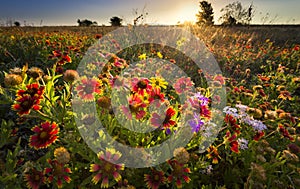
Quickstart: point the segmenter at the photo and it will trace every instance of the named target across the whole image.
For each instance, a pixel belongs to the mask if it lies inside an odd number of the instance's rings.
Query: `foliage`
[[[79,26],[97,26],[97,22],[95,20],[94,22],[86,19],[82,20],[78,19],[77,22]]]
[[[111,18],[110,19],[110,24],[113,26],[121,26],[122,24],[123,19],[120,18],[116,16],[115,16]]]
[[[221,11],[223,14],[220,18],[221,22],[222,20],[222,25],[242,25],[250,23],[252,16],[253,18],[252,11],[252,5],[247,9],[243,8],[241,3],[237,1],[226,5],[223,9],[222,7]]]
[[[197,20],[196,24],[200,25],[202,24],[209,25],[213,25],[214,23],[213,18],[214,20],[213,16],[214,12],[213,11],[213,7],[212,9],[211,3],[209,3],[206,1],[201,1],[200,4],[200,9],[201,9],[196,16],[197,16]]]
[[[212,76],[215,87],[207,88],[206,82],[201,79],[202,70],[192,66],[191,62],[180,54],[172,53],[170,48],[158,46],[132,47],[115,55],[100,56],[111,58],[105,71],[97,74],[92,70],[102,61],[89,63],[86,70],[92,77],[87,79],[76,74],[75,70],[87,49],[103,35],[92,33],[88,35],[83,31],[84,35],[75,32],[65,31],[60,33],[50,32],[23,31],[21,26],[17,31],[14,27],[7,31],[0,30],[1,78],[0,98],[1,102],[0,157],[0,188],[24,188],[36,185],[42,188],[59,188],[61,183],[63,188],[96,188],[107,186],[111,188],[148,188],[156,186],[156,180],[161,188],[177,188],[181,182],[183,188],[300,188],[299,168],[300,142],[299,138],[300,68],[300,48],[298,44],[287,41],[279,45],[271,40],[260,38],[257,34],[219,28],[215,30],[205,27],[201,28],[195,27],[193,33],[204,40],[207,46],[217,59],[223,72],[223,76]],[[185,148],[177,149],[174,158],[155,167],[135,169],[110,164],[102,158],[113,154],[119,157],[117,150],[109,149],[97,155],[87,145],[80,132],[85,131],[96,134],[94,142],[101,144],[103,136],[94,125],[95,116],[102,121],[109,134],[121,143],[133,146],[154,146],[168,138],[168,127],[173,133],[177,128],[177,122],[182,108],[177,96],[182,90],[178,84],[173,86],[157,78],[123,82],[131,90],[125,95],[128,103],[140,102],[123,111],[133,111],[132,124],[122,125],[131,117],[124,117],[120,121],[116,120],[117,116],[123,117],[123,113],[115,115],[112,111],[111,102],[123,102],[115,96],[112,100],[112,80],[133,62],[140,61],[140,68],[147,57],[169,61],[186,71],[190,78],[181,78],[178,83],[197,83],[202,87],[198,89],[212,103],[217,103],[218,99],[211,98],[211,94],[217,92],[220,83],[226,82],[227,107],[224,111],[224,123],[213,143],[206,149],[199,149],[199,142],[204,136],[198,131]],[[164,96],[163,101],[167,101],[166,106],[169,110],[170,119],[164,120],[166,125],[164,129],[148,134],[132,133],[127,127],[146,121],[152,116],[152,122],[155,126],[160,114],[151,114],[149,104],[152,88],[159,85],[160,91],[156,97]],[[72,109],[72,104],[80,105],[81,101],[73,101],[71,91],[75,88],[86,93],[81,93],[83,99],[89,100],[89,91],[93,90],[93,99],[96,103],[97,114],[75,114]],[[131,85],[137,81],[142,81],[145,91]],[[28,113],[20,113],[20,107],[31,109]],[[29,105],[22,103],[21,99],[31,99]],[[108,184],[104,178],[96,177],[99,173],[107,176]],[[80,128],[75,123],[75,118],[80,119]],[[49,141],[42,140],[38,144],[36,139],[44,139],[45,136]],[[131,73],[137,73],[144,69],[135,69]],[[45,145],[42,149],[36,144]],[[208,120],[201,115],[201,120]],[[163,64],[159,70],[164,70]],[[143,98],[137,98],[144,94]],[[178,45],[185,41],[181,40]]]

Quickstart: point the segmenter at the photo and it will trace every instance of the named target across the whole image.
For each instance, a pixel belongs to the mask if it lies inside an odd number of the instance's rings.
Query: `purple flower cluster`
[[[253,127],[254,130],[258,131],[262,131],[267,129],[267,126],[260,121],[261,120],[256,120],[252,117],[246,113],[246,111],[248,107],[244,105],[239,105],[241,104],[235,106],[238,108],[238,109],[227,106],[223,109],[223,112],[226,114],[231,115],[236,118],[241,120],[243,122]]]

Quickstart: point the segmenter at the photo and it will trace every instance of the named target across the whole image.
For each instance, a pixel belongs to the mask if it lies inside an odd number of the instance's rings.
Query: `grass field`
[[[213,55],[222,73],[208,74],[205,68],[200,68],[188,57],[172,48],[150,44],[133,46],[115,53],[109,52],[102,39],[118,27],[0,27],[0,116],[1,120],[0,139],[0,188],[181,188],[300,188],[300,128],[300,26],[271,26],[230,27],[185,27],[206,44],[207,51]],[[148,153],[148,149],[168,142],[173,136],[180,141],[171,142],[162,151]],[[143,133],[131,131],[132,127],[142,129],[145,124],[156,131]],[[155,74],[148,78],[142,76],[147,74],[147,69],[156,62]],[[106,49],[105,51],[86,51],[100,39],[99,47]],[[139,150],[121,150],[120,146],[114,145],[113,141]],[[175,37],[177,47],[184,46],[186,39]],[[85,59],[89,53],[95,53],[96,60]],[[112,41],[113,47],[117,49],[123,41]],[[83,62],[85,70],[77,70],[77,66]],[[133,162],[140,167],[125,166]],[[192,137],[182,146],[188,136]],[[111,135],[114,140],[106,141]],[[80,113],[74,110],[80,106]],[[100,121],[103,127],[99,127]]]

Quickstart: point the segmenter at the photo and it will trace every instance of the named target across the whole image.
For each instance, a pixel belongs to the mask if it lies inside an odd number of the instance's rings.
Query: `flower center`
[[[85,86],[85,92],[88,94],[90,94],[94,92],[94,87],[92,85],[89,85]]]
[[[34,178],[35,181],[39,181],[40,180],[40,176],[39,175],[35,175]]]
[[[138,87],[138,88],[145,89],[147,88],[147,84],[146,81],[142,80],[137,83]]]
[[[105,162],[104,169],[105,172],[108,173],[112,172],[113,170],[113,165],[111,163],[107,162]]]
[[[46,131],[42,131],[40,134],[40,138],[43,139],[47,138],[48,134]]]

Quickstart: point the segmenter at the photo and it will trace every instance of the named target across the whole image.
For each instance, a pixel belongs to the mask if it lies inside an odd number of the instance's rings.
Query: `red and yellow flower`
[[[57,160],[53,160],[49,159],[47,161],[51,167],[45,168],[44,170],[44,174],[47,175],[48,175],[47,181],[50,183],[51,183],[55,180],[58,188],[62,188],[63,184],[63,180],[68,183],[72,182],[71,181],[71,178],[67,175],[71,173],[72,173],[71,169],[67,167],[66,168],[66,164],[59,163]]]
[[[100,87],[102,86],[102,82],[99,80],[95,78],[88,78],[85,76],[81,78],[80,83],[76,88],[76,90],[80,98],[86,101],[93,101],[94,99],[94,94],[101,94],[102,91]]]
[[[215,164],[217,164],[221,158],[219,154],[218,149],[214,146],[210,146],[207,150],[208,154],[206,155],[208,159],[212,159],[211,158],[213,159],[212,163]]]
[[[41,171],[36,170],[35,168],[31,168],[24,176],[24,180],[27,182],[26,185],[28,188],[33,189],[38,189],[41,185],[45,183],[46,179],[44,176],[43,172]]]
[[[91,164],[90,167],[90,172],[97,172],[97,174],[92,178],[92,182],[96,184],[102,179],[101,186],[101,188],[108,188],[109,184],[109,180],[112,176],[116,182],[119,182],[122,178],[119,172],[120,170],[124,170],[124,165],[122,164],[117,164],[117,162],[121,156],[121,153],[113,149],[107,148],[105,152],[102,152],[102,151],[98,153],[98,159],[100,160],[98,164]]]
[[[191,180],[188,176],[189,173],[191,173],[190,169],[184,166],[185,165],[180,163],[176,160],[168,160],[168,164],[171,166],[171,170],[172,170],[170,174],[167,179],[169,181],[167,182],[172,182],[174,180],[176,184],[177,188],[182,188],[182,179],[187,183],[189,183]]]
[[[146,183],[148,189],[158,189],[160,185],[165,183],[166,181],[166,177],[165,179],[164,173],[163,171],[159,171],[154,169],[151,169],[151,174],[144,174],[144,180]]]
[[[53,143],[58,139],[59,128],[55,122],[51,123],[46,121],[46,122],[41,123],[41,125],[36,125],[36,126],[32,128],[32,131],[36,133],[30,137],[30,141],[29,145],[34,148],[37,149],[45,148],[49,146]]]

